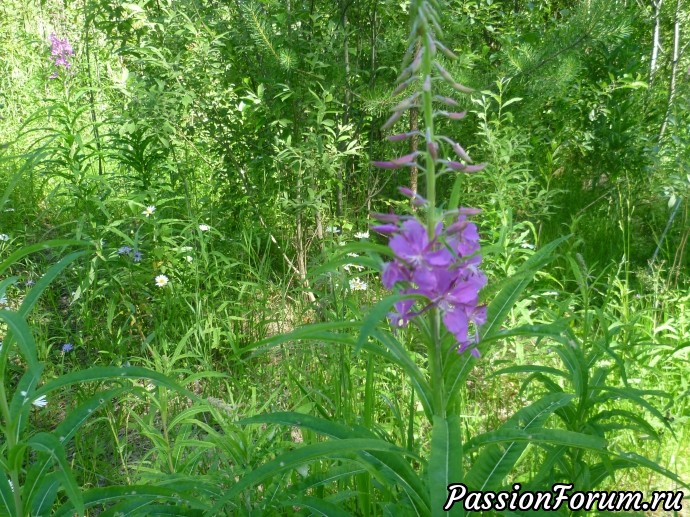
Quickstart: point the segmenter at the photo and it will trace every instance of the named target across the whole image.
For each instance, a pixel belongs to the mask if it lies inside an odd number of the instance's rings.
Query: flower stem
[[[426,171],[427,229],[430,239],[434,239],[437,217],[435,203],[436,193],[435,174],[436,164],[429,147],[434,141],[433,104],[433,94],[431,88],[431,77],[434,57],[431,49],[427,43],[432,36],[427,36],[428,27],[423,22],[420,26],[420,35],[422,52],[421,77],[423,83],[422,94],[422,106],[425,128],[426,148]],[[445,418],[445,392],[442,368],[442,349],[440,333],[440,312],[434,307],[428,314],[429,322],[430,338],[428,344],[428,357],[433,397],[433,411],[435,415]]]

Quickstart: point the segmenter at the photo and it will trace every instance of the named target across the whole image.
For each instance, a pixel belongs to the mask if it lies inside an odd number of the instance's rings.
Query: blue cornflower
[[[132,249],[132,248],[126,245],[121,247],[117,250],[118,255],[125,255],[131,253]]]
[[[132,258],[135,263],[137,263],[141,261],[142,259],[142,253],[139,251],[135,251],[133,254]]]
[[[62,351],[63,353],[67,353],[73,350],[74,346],[70,343],[64,343],[62,347]]]

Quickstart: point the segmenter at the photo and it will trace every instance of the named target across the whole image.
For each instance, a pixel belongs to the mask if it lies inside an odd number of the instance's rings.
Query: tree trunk
[[[680,55],[680,26],[681,0],[677,0],[674,16],[674,31],[673,56],[670,85],[666,111],[659,133],[659,142],[663,139],[665,132],[667,128],[673,105],[676,96],[677,78],[677,74]]]
[[[661,47],[660,38],[661,12],[661,7],[664,0],[652,0],[652,4],[654,8],[654,27],[652,49],[650,68],[649,85],[651,86],[656,71],[658,67],[658,54]]]

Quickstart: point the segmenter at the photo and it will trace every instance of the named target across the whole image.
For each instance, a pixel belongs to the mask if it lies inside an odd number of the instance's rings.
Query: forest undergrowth
[[[166,0],[6,1],[0,11],[0,136],[0,516],[233,515],[469,515],[480,510],[447,504],[450,484],[461,483],[472,491],[548,491],[557,483],[573,483],[572,491],[639,491],[646,501],[656,491],[685,492],[681,507],[642,508],[632,515],[686,515],[690,490],[690,351],[688,89],[684,3],[609,0],[492,1],[488,0],[373,0],[325,2]],[[535,515],[546,511],[517,507],[492,510],[499,515]],[[585,508],[555,508],[558,515],[581,515]],[[598,514],[617,510],[598,501]]]

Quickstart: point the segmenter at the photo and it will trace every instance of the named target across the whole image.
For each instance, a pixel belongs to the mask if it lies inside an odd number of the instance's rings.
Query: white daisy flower
[[[354,237],[360,239],[365,239],[369,238],[370,235],[368,231],[363,231],[365,232],[358,232],[354,234]]]
[[[155,282],[158,287],[162,287],[166,286],[169,282],[169,280],[167,276],[162,274],[155,277]]]
[[[349,286],[351,290],[356,291],[360,290],[363,291],[367,290],[367,283],[358,278],[353,278],[349,280]]]
[[[142,213],[144,216],[149,217],[155,212],[156,208],[156,207],[152,205],[148,205]]]
[[[0,241],[9,241],[10,239],[9,235],[7,234],[0,234]]]
[[[32,402],[33,405],[37,407],[42,408],[46,407],[48,403],[47,398],[44,394]]]
[[[205,224],[200,224],[199,227],[199,229],[203,232],[209,231],[210,230],[210,226]]]

